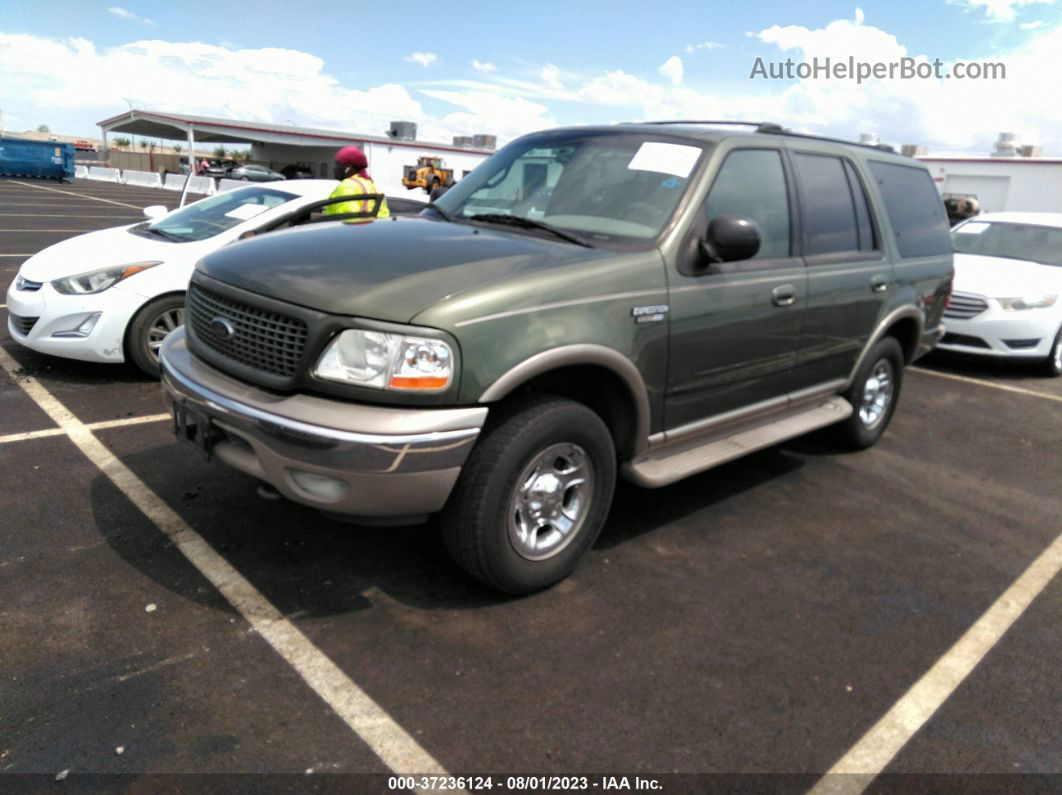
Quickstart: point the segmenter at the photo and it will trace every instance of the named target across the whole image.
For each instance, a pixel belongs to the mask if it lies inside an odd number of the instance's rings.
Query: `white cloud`
[[[548,64],[541,69],[540,76],[543,83],[549,88],[556,90],[563,90],[564,86],[560,79],[561,72],[558,66],[552,64]]]
[[[702,50],[709,50],[722,48],[724,45],[720,43],[712,41],[706,41],[699,43],[686,45],[685,52],[689,54]]]
[[[673,85],[677,86],[682,83],[684,72],[683,60],[678,56],[670,56],[658,69],[658,73],[668,78]]]
[[[1025,23],[1020,23],[1019,28],[1023,30],[1032,30],[1037,29],[1042,27],[1044,23],[1043,20],[1038,20]]]
[[[1001,23],[1006,23],[1014,21],[1017,9],[1028,5],[1041,4],[1048,5],[1053,4],[1056,0],[946,0],[950,4],[958,5],[972,11],[983,10],[987,21]]]
[[[496,65],[490,62],[482,62],[474,58],[471,64],[474,70],[485,73],[491,73],[496,71],[497,69]]]
[[[438,59],[438,56],[434,53],[428,52],[414,52],[404,58],[406,61],[420,64],[421,66],[428,67],[432,66]]]
[[[151,27],[156,27],[155,22],[146,17],[141,17],[126,8],[117,6],[111,6],[107,8],[108,13],[128,21],[140,22],[145,25]]]

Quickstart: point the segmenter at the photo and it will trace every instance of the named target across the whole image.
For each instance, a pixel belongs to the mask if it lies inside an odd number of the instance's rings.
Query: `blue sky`
[[[598,2],[464,3],[411,2],[374,4],[265,2],[214,7],[221,11],[205,12],[202,5],[178,2],[6,2],[0,20],[0,105],[9,131],[46,123],[59,132],[94,134],[96,121],[124,110],[128,98],[136,106],[378,133],[390,118],[412,118],[427,138],[487,131],[504,139],[541,126],[679,115],[766,118],[812,131],[850,136],[869,130],[894,143],[917,142],[939,149],[986,151],[997,132],[1007,128],[1062,155],[1062,118],[1042,97],[1056,93],[1062,62],[1062,6],[1051,0],[932,0],[917,4],[829,2],[816,4],[663,2],[650,6]],[[956,81],[768,81],[748,79],[755,60],[809,59],[817,55],[886,61],[907,55],[932,59],[999,60],[1009,68],[1006,81]]]

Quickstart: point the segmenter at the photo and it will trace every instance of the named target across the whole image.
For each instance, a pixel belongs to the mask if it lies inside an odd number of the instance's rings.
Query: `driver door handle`
[[[888,280],[886,275],[880,274],[875,274],[871,280],[871,289],[875,292],[885,292],[888,288]]]
[[[784,307],[792,305],[795,301],[796,295],[796,290],[794,286],[790,284],[785,284],[777,287],[772,290],[772,302],[775,306]]]

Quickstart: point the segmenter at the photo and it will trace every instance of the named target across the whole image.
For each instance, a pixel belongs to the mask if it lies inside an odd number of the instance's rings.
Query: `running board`
[[[704,437],[658,447],[623,465],[623,474],[629,480],[641,486],[652,488],[664,486],[753,452],[846,419],[853,413],[853,406],[842,397],[835,396],[811,406],[773,416],[770,420],[730,431],[728,435]]]

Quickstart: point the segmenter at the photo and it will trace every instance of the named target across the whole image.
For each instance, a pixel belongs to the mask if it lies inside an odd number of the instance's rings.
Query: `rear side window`
[[[728,155],[712,185],[706,201],[707,221],[721,215],[734,215],[752,219],[759,225],[762,237],[760,249],[753,259],[784,258],[790,256],[790,221],[788,195],[780,151],[766,149],[734,150]]]
[[[805,239],[804,253],[809,256],[847,252],[874,251],[875,242],[868,204],[862,183],[850,164],[840,157],[796,152],[793,157],[802,199]]]
[[[945,208],[928,172],[923,168],[870,160],[868,166],[881,192],[901,257],[907,258],[938,255],[950,253],[951,245]]]

